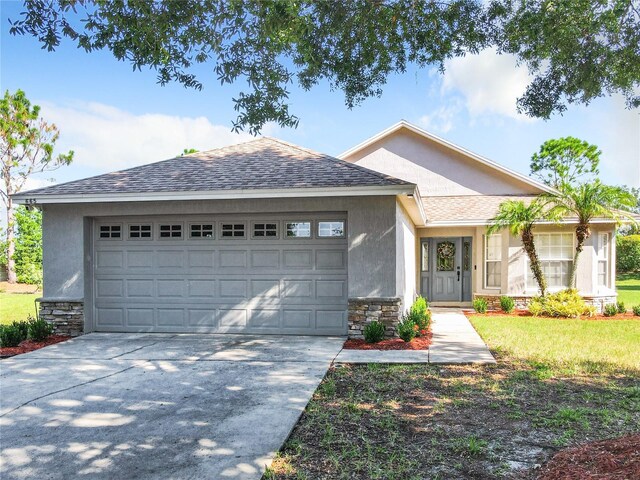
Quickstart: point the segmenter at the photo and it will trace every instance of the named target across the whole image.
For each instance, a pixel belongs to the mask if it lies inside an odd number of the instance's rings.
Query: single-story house
[[[521,303],[538,292],[519,240],[505,231],[488,237],[486,227],[502,200],[513,199],[529,200],[549,187],[402,121],[335,158],[270,137],[17,194],[14,201],[43,209],[44,289],[39,312],[62,332],[231,332],[312,335],[360,335],[364,322],[381,317],[393,332],[394,323],[419,293],[435,305],[468,306],[475,296],[496,302],[500,295],[514,296]],[[578,267],[577,289],[596,306],[615,301],[615,225],[609,220],[596,220]],[[551,290],[566,287],[574,246],[574,226],[569,221],[562,225],[540,223],[536,228],[539,253]]]

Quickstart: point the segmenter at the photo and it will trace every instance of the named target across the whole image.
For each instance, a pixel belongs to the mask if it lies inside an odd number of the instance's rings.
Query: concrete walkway
[[[392,350],[388,351],[370,350],[341,350],[333,363],[394,363],[423,364],[427,363],[436,364],[467,364],[471,363],[478,364],[497,363],[488,348],[461,310],[450,308],[433,308],[432,327],[433,339],[429,350]]]

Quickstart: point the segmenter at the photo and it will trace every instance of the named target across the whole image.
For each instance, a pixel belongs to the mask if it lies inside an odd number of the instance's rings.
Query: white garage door
[[[94,325],[96,331],[115,332],[231,332],[323,335],[347,334],[347,259],[346,222],[344,214],[284,215],[265,216],[123,217],[96,220],[94,238]]]

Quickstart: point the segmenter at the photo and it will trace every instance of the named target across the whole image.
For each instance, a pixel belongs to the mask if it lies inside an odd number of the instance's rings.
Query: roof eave
[[[405,184],[401,185],[344,187],[325,187],[270,189],[255,189],[200,191],[110,193],[80,194],[30,194],[26,192],[22,194],[16,194],[12,196],[15,203],[25,205],[52,204],[99,203],[161,201],[190,200],[218,200],[274,198],[358,196],[375,196],[413,194],[417,188],[414,184]]]
[[[425,225],[426,228],[437,227],[450,227],[473,226],[487,226],[491,224],[491,221],[487,219],[469,219],[465,220],[459,220],[427,221]],[[576,219],[568,219],[561,222],[545,221],[539,221],[535,222],[535,225],[554,225],[558,226],[565,225],[574,225],[578,223]],[[600,219],[595,219],[590,222],[592,224],[616,224],[616,220],[605,218],[598,218]],[[623,220],[619,223],[629,223]]]

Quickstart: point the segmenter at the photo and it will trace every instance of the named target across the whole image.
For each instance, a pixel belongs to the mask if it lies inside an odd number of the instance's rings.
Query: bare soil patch
[[[34,294],[40,292],[39,287],[36,285],[21,284],[19,283],[12,284],[5,281],[0,283],[0,292],[12,293],[16,293],[18,294],[22,293],[27,294]]]
[[[26,340],[22,342],[16,347],[0,347],[0,358],[6,358],[25,353],[40,349],[41,348],[58,343],[71,339],[73,337],[60,335],[51,335],[45,341],[38,342],[31,340]]]
[[[617,480],[640,479],[640,434],[589,443],[560,451],[544,466],[537,480]]]
[[[362,339],[348,339],[343,346],[344,349],[362,350],[427,350],[431,343],[432,335],[430,331],[428,333],[422,336],[414,338],[410,342],[406,342],[399,338],[386,339],[380,342],[374,343],[368,343]]]

